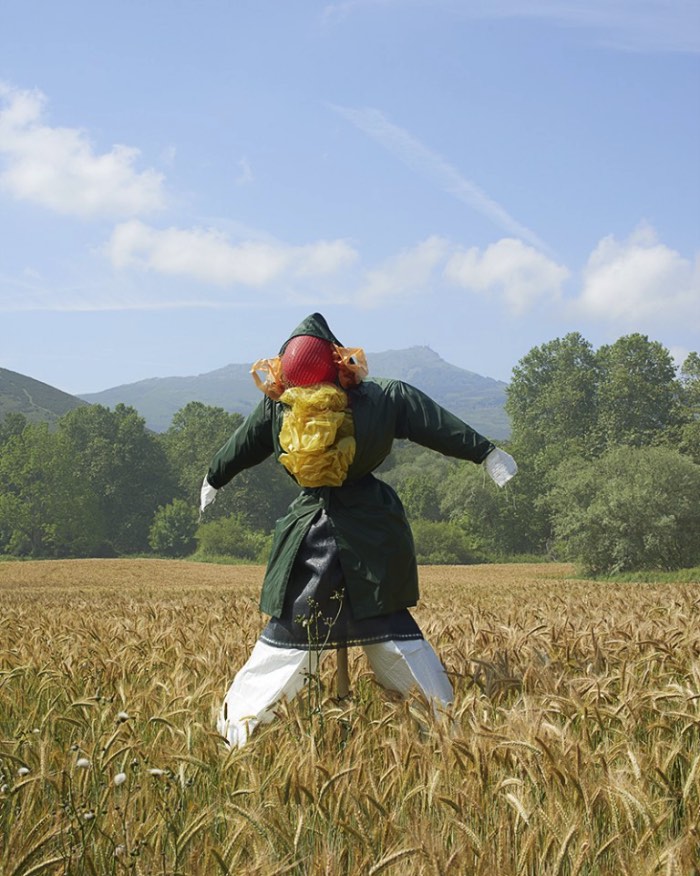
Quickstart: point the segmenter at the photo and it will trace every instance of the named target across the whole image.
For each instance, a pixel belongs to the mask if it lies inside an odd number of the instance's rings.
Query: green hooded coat
[[[357,619],[384,615],[417,604],[419,593],[414,541],[402,504],[394,489],[371,474],[389,454],[394,438],[408,439],[445,455],[481,463],[495,445],[413,386],[397,380],[368,379],[347,392],[354,421],[356,452],[342,487],[304,488],[275,527],[272,548],[262,588],[260,610],[278,618],[296,554],[315,515],[324,508],[334,532],[352,614]],[[277,459],[283,451],[278,440],[286,406],[265,396],[213,459],[206,478],[214,488],[221,488],[241,471],[259,463],[273,453]],[[309,335],[338,343],[323,317],[316,313],[306,318],[290,336]]]

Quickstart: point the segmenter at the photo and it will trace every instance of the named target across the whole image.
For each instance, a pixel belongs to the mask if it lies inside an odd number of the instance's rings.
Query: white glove
[[[211,486],[208,481],[205,474],[201,489],[200,498],[200,514],[204,512],[208,505],[214,502],[217,494],[217,489]]]
[[[504,486],[518,471],[518,466],[514,459],[511,455],[499,448],[496,448],[487,455],[484,462],[487,472],[494,482],[500,487]]]

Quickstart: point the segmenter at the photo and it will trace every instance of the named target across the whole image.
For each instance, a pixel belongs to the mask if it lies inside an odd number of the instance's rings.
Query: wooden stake
[[[336,649],[337,664],[336,685],[338,699],[343,699],[347,697],[350,691],[350,684],[348,666],[348,656],[347,647]]]

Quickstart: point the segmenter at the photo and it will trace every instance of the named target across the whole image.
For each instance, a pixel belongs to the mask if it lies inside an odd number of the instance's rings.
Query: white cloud
[[[467,179],[441,156],[429,149],[403,129],[390,122],[378,109],[357,109],[333,106],[334,110],[401,160],[409,167],[435,182],[442,190],[483,215],[503,230],[526,241],[538,249],[548,253],[549,248],[535,233],[512,217],[508,212],[475,184]]]
[[[596,35],[599,41],[618,49],[634,51],[700,52],[700,16],[696,0],[564,0],[477,0],[466,5],[468,9],[489,17],[523,17],[549,19],[564,26],[582,28]]]
[[[656,321],[680,325],[700,325],[700,262],[693,263],[657,240],[654,230],[643,225],[626,240],[620,242],[613,235],[602,239],[590,256],[584,272],[581,293],[575,304],[575,310],[584,316],[605,320],[623,327],[653,326]]]
[[[504,238],[489,246],[482,252],[476,247],[455,252],[448,261],[445,270],[445,278],[452,283],[474,292],[490,295],[497,292],[502,297],[511,314],[519,315],[531,309],[540,300],[555,301],[559,299],[563,283],[570,275],[569,270],[521,241],[513,238]]]
[[[324,8],[323,17],[326,22],[342,22],[350,15],[365,8],[395,7],[428,7],[433,15],[441,6],[445,13],[463,17],[489,19],[526,18],[548,20],[564,27],[576,28],[593,36],[599,42],[622,51],[663,52],[700,52],[700,13],[697,0],[458,0],[337,0]]]
[[[176,145],[170,144],[161,151],[160,158],[161,164],[172,168],[175,164],[177,156],[177,150]]]
[[[346,241],[340,240],[333,241],[319,241],[315,243],[302,246],[294,249],[295,272],[300,277],[309,277],[333,274],[354,264],[358,258],[358,253]]]
[[[222,233],[214,229],[156,229],[138,220],[132,220],[116,226],[107,247],[107,253],[114,267],[147,270],[166,275],[184,277],[219,286],[242,285],[252,287],[261,287],[283,278],[318,276],[331,274],[353,263],[357,257],[355,250],[345,241],[320,241],[300,247],[276,242],[248,241],[233,243]]]
[[[403,251],[387,260],[379,267],[367,272],[365,282],[355,300],[360,304],[368,307],[381,305],[388,301],[429,291],[435,269],[448,255],[449,243],[441,237],[432,236],[414,247]]]
[[[341,21],[354,12],[365,7],[377,7],[397,5],[397,0],[337,0],[326,5],[323,10],[322,16],[324,20],[331,23],[337,21]],[[405,4],[406,0],[399,0]]]
[[[238,162],[239,172],[234,181],[236,185],[244,185],[252,183],[254,180],[254,176],[250,165],[248,161],[244,156]]]
[[[85,131],[76,128],[52,127],[44,121],[46,98],[41,92],[16,89],[0,82],[0,157],[5,167],[0,174],[0,188],[19,200],[31,201],[58,213],[86,218],[97,217],[128,217],[153,211],[163,207],[163,176],[151,168],[140,172],[134,169],[139,152],[136,148],[115,144],[109,152],[97,154]]]

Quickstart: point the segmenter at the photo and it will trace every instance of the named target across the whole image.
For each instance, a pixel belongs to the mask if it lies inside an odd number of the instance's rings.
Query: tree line
[[[378,474],[398,490],[412,523],[419,562],[460,563],[507,559],[529,555],[576,560],[592,574],[648,568],[680,568],[700,563],[700,356],[691,352],[678,373],[667,349],[643,335],[631,334],[596,350],[577,332],[533,348],[514,368],[506,405],[514,431],[507,447],[519,462],[519,475],[499,492],[479,468],[400,441]],[[114,411],[99,405],[80,407],[62,416],[54,430],[13,413],[0,424],[0,554],[29,557],[118,556],[149,553],[171,556],[230,556],[256,562],[265,559],[272,527],[299,489],[273,459],[239,475],[220,494],[203,523],[198,518],[199,487],[211,457],[243,420],[240,415],[193,401],[176,413],[166,433],[152,433],[134,408],[118,404]]]

